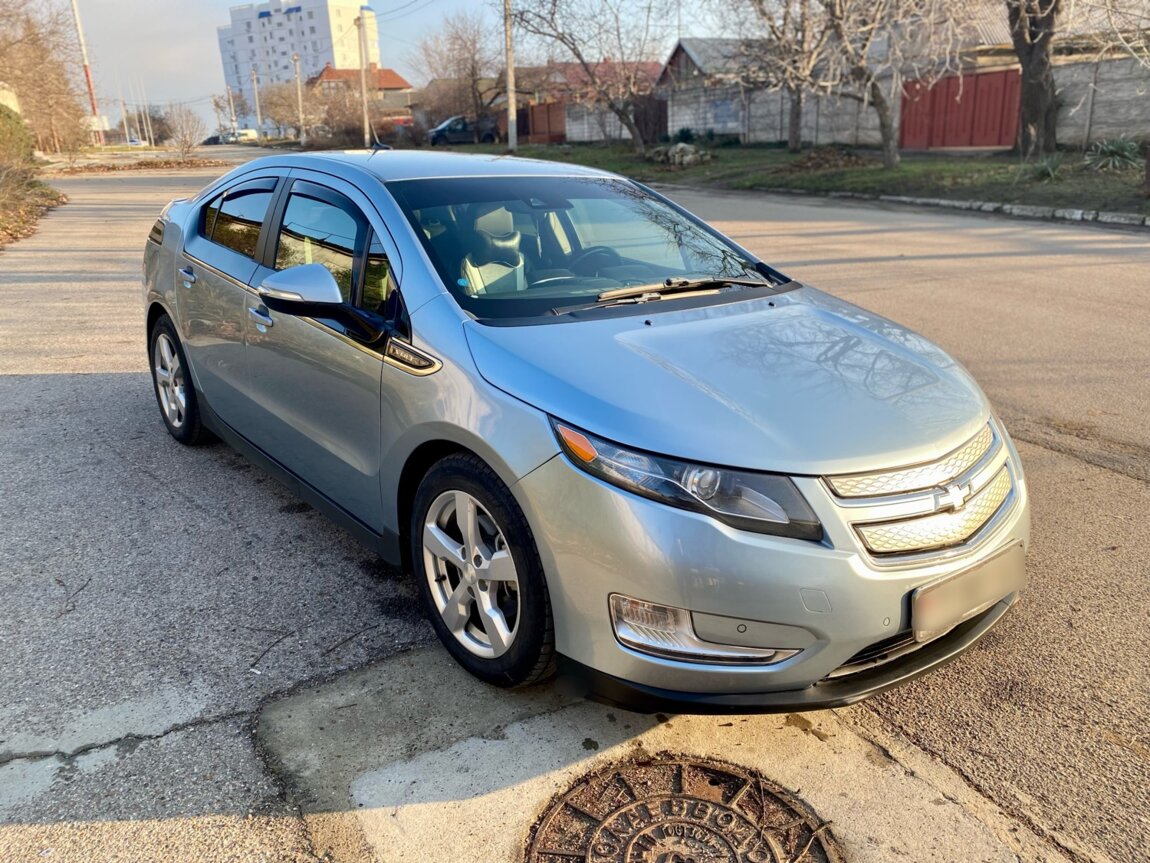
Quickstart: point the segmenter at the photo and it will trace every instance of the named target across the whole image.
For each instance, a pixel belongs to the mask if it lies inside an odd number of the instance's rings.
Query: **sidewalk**
[[[816,845],[796,857],[734,844],[736,859],[834,861],[834,842],[848,861],[877,863],[903,859],[917,863],[1064,861],[1063,857],[970,788],[959,776],[892,734],[865,708],[802,714],[732,717],[644,716],[558,696],[550,687],[532,693],[500,692],[472,680],[435,647],[404,655],[276,702],[263,710],[257,733],[261,747],[296,790],[318,854],[330,851],[334,860],[392,862],[450,860],[498,863],[522,860],[537,820],[554,805],[575,810],[565,835],[544,824],[552,847],[558,834],[566,846],[528,854],[529,861],[649,859],[635,835],[678,841],[729,859],[719,827],[738,819],[688,787],[649,798],[630,789],[608,804],[601,795],[574,806],[562,796],[583,778],[609,767],[603,777],[633,764],[650,775],[664,762],[693,764],[715,758],[719,776],[755,772],[806,802],[820,825],[829,821],[833,847],[825,853]],[[618,824],[632,824],[630,851],[589,837],[628,835]],[[658,807],[683,814],[674,830],[658,826]]]

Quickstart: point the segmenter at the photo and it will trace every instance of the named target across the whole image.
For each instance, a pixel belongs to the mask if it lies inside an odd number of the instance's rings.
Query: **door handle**
[[[266,327],[270,327],[274,325],[274,321],[270,316],[270,315],[258,308],[249,307],[248,310],[249,314],[257,324]]]
[[[197,278],[190,265],[178,270],[178,275],[182,278],[185,288],[189,288],[196,282]]]

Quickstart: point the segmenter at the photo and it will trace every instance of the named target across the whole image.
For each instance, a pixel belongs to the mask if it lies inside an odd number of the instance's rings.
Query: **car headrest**
[[[503,236],[496,236],[483,232],[477,234],[478,241],[475,249],[471,256],[474,263],[481,266],[492,263],[500,263],[512,267],[520,266],[522,259],[519,249],[521,238],[519,232],[513,231]]]
[[[495,237],[507,236],[516,233],[511,212],[504,207],[498,206],[476,216],[473,221],[474,230],[479,233]]]

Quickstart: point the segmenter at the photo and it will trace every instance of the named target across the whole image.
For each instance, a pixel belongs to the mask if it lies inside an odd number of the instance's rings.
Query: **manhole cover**
[[[528,836],[527,863],[798,863],[841,863],[844,858],[827,826],[805,802],[753,770],[712,760],[662,754],[648,760],[629,759],[583,777],[553,800]]]

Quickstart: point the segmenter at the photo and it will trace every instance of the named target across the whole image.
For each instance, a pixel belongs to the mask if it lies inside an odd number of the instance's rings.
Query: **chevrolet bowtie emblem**
[[[935,493],[935,510],[943,510],[947,509],[956,510],[961,509],[971,496],[972,491],[970,485],[963,485],[951,484]]]

